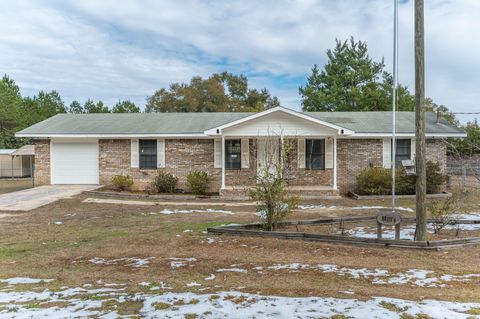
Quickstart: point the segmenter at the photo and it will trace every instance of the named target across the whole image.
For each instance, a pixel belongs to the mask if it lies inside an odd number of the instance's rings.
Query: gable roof
[[[206,134],[216,134],[216,131],[231,127],[252,120],[271,114],[275,112],[280,112],[312,122],[338,130],[345,130],[344,134],[353,134],[354,132],[350,130],[345,127],[340,126],[334,123],[325,121],[321,119],[313,117],[308,113],[299,112],[291,110],[286,108],[280,107],[274,107],[276,108],[269,109],[262,112],[253,113],[250,115],[234,121],[215,127],[205,131]]]
[[[24,137],[89,136],[95,137],[150,136],[206,136],[204,132],[241,120],[247,120],[252,117],[257,117],[271,110],[258,113],[235,112],[187,113],[140,113],[118,114],[59,114],[16,133],[16,137]],[[344,128],[353,132],[355,136],[368,136],[391,135],[391,112],[297,112],[287,109],[289,113],[294,113],[303,118],[308,118],[319,123],[327,123],[332,127]],[[426,135],[451,136],[466,137],[465,131],[442,120],[437,123],[435,113],[426,113]],[[397,119],[397,133],[414,135],[414,112],[398,112]]]

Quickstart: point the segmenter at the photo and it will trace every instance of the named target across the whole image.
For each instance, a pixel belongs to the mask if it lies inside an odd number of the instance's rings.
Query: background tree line
[[[385,68],[384,60],[375,61],[369,56],[367,43],[351,38],[344,41],[336,40],[335,48],[327,50],[327,62],[322,69],[314,65],[305,85],[299,88],[303,111],[390,111],[392,98],[392,76]],[[280,106],[278,98],[271,95],[266,88],[258,89],[249,87],[247,77],[241,74],[237,75],[227,72],[213,74],[206,79],[196,75],[187,83],[173,83],[165,88],[160,88],[147,98],[144,112],[254,112]],[[111,109],[102,102],[89,99],[82,104],[75,100],[67,107],[57,91],[46,92],[42,91],[32,97],[22,97],[18,87],[12,79],[5,75],[0,82],[0,148],[14,148],[22,145],[27,141],[14,138],[15,132],[59,113],[138,113],[142,110],[130,100],[119,101]],[[449,152],[453,154],[466,155],[480,153],[480,130],[478,122],[474,121],[463,126],[468,133],[468,137],[463,140],[449,140]],[[414,97],[406,86],[398,85],[398,111],[414,111]],[[431,99],[426,99],[427,111],[440,112],[443,118],[452,124],[461,125],[454,115],[443,105],[438,105]]]
[[[211,75],[205,79],[197,76],[192,78],[190,83],[173,83],[167,88],[156,90],[153,95],[147,98],[145,112],[251,112],[260,111],[280,105],[278,98],[270,95],[267,89],[252,89],[248,87],[248,79],[243,75],[236,75],[226,72]],[[15,132],[20,130],[60,113],[138,113],[142,110],[130,100],[118,101],[111,109],[101,101],[94,102],[91,98],[82,104],[75,100],[67,107],[57,91],[46,92],[42,91],[32,97],[22,97],[18,86],[8,75],[4,75],[0,82],[0,148],[18,148],[29,141],[25,139],[18,139],[14,137]]]

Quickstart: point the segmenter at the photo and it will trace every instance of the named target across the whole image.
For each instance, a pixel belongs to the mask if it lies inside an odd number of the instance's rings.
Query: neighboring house
[[[128,174],[134,179],[136,189],[144,189],[150,186],[157,171],[170,172],[179,177],[179,188],[186,189],[186,175],[192,170],[204,170],[212,176],[211,190],[224,195],[237,195],[255,183],[253,177],[262,160],[266,137],[279,136],[295,141],[289,157],[294,168],[290,175],[290,189],[306,196],[345,193],[356,188],[356,176],[366,167],[370,165],[391,167],[391,149],[392,125],[391,112],[298,112],[284,108],[275,108],[257,113],[159,113],[137,114],[59,114],[17,133],[17,137],[35,138],[36,184],[109,184],[111,177],[117,174]],[[446,146],[442,139],[449,137],[466,137],[465,132],[428,113],[426,117],[427,159],[438,163],[443,170],[446,165]],[[397,160],[414,158],[414,112],[399,112],[397,116]]]
[[[33,168],[34,146],[32,145],[26,145],[18,149],[0,149],[0,178],[10,178],[31,177]]]

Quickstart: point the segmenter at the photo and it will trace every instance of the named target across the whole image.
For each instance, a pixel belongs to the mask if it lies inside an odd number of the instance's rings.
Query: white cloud
[[[263,87],[278,95],[285,106],[299,107],[298,86],[302,84],[312,65],[325,63],[325,51],[334,45],[335,38],[345,39],[351,36],[368,42],[372,57],[376,59],[384,57],[389,69],[391,64],[393,1],[376,0],[366,1],[347,0],[339,1],[203,1],[88,1],[65,2],[20,1],[0,4],[0,71],[10,74],[29,95],[41,89],[58,89],[66,100],[92,98],[101,99],[111,104],[118,99],[129,98],[142,105],[145,97],[157,89],[175,81],[187,81],[194,75],[208,76],[212,72],[227,70],[247,73],[253,85]],[[477,106],[480,66],[476,59],[480,54],[480,44],[474,39],[480,27],[480,3],[475,0],[426,1],[426,55],[427,95],[457,111],[480,110]],[[413,89],[413,0],[400,5],[400,81]]]

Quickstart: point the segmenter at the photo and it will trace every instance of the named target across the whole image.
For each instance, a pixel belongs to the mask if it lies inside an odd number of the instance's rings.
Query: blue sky
[[[368,43],[371,55],[376,60],[384,57],[389,71],[391,67],[393,0],[368,0],[230,1],[192,0],[172,1],[115,1],[111,0],[53,1],[13,1],[1,0],[0,5],[0,72],[9,74],[20,86],[24,95],[32,95],[41,90],[58,90],[68,105],[74,98],[82,102],[88,98],[101,99],[110,106],[120,99],[129,99],[143,107],[147,96],[173,82],[187,82],[194,75],[207,76],[215,72],[227,71],[246,74],[252,87],[267,87],[287,108],[300,109],[298,86],[303,85],[312,65],[316,63],[321,66],[326,62],[325,51],[333,46],[336,38],[345,39],[351,36]],[[477,38],[480,27],[480,0],[426,0],[426,90],[428,96],[457,112],[480,111],[477,103],[480,99],[480,43]],[[400,7],[400,82],[413,88],[413,1],[402,1]]]

